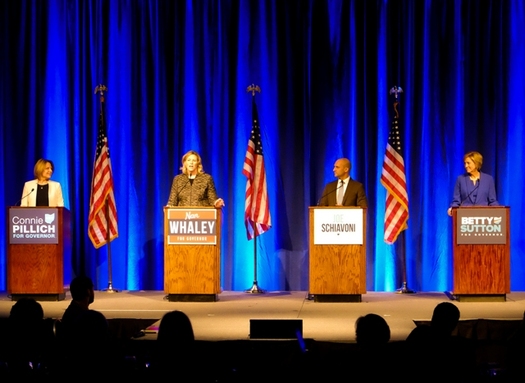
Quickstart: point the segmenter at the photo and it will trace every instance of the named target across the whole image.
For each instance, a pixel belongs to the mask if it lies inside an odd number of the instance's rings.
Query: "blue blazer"
[[[488,174],[480,172],[480,177],[474,186],[469,174],[460,175],[457,179],[454,189],[453,199],[450,207],[469,206],[499,206],[496,195],[494,180],[492,176]]]

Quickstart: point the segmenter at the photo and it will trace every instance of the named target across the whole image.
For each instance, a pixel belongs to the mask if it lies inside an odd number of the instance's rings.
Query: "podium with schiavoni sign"
[[[309,294],[313,296],[315,302],[361,302],[361,296],[366,293],[366,209],[358,207],[316,207],[309,207]]]
[[[64,263],[69,264],[71,256],[70,215],[69,210],[63,207],[8,207],[7,218],[8,245],[7,260],[7,290],[12,300],[17,300],[22,297],[31,297],[37,300],[61,300],[65,299],[64,278]]]
[[[452,296],[459,301],[506,301],[506,294],[510,293],[510,208],[505,206],[469,206],[452,209],[453,225],[453,287]]]
[[[221,236],[221,209],[206,207],[164,207],[164,289],[169,301],[218,301],[218,295],[221,291],[220,284],[220,273],[221,263],[220,258]]]

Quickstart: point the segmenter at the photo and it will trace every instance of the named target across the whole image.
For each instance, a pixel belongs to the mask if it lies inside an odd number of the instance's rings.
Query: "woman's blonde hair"
[[[191,155],[195,155],[197,158],[197,164],[198,162],[197,168],[197,172],[200,174],[204,173],[204,170],[202,165],[202,161],[200,155],[195,151],[191,150],[189,151],[183,155],[181,162],[182,162],[182,167],[179,169],[181,169],[183,174],[187,174],[187,170],[185,164],[185,160]]]
[[[42,175],[42,174],[45,169],[48,162],[51,166],[51,168],[54,172],[54,165],[52,161],[51,160],[40,158],[36,163],[34,167],[34,175],[36,179],[39,179]]]
[[[482,166],[483,161],[483,157],[480,153],[475,151],[472,151],[467,153],[464,155],[464,159],[465,161],[468,157],[469,158],[473,161],[476,166],[477,170],[480,171]]]

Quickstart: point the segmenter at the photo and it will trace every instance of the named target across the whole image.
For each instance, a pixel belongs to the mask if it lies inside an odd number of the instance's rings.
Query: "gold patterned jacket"
[[[218,199],[213,179],[210,175],[204,173],[198,174],[192,182],[186,174],[180,174],[174,177],[168,201],[166,206],[214,206],[216,200]]]

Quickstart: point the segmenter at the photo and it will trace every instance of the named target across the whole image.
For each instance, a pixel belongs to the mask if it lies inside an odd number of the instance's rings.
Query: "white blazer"
[[[36,200],[38,184],[36,178],[35,180],[27,181],[24,185],[23,191],[21,199],[20,206],[27,207],[32,207],[36,206]],[[61,186],[59,182],[49,180],[49,207],[64,207],[64,201],[62,193]]]

